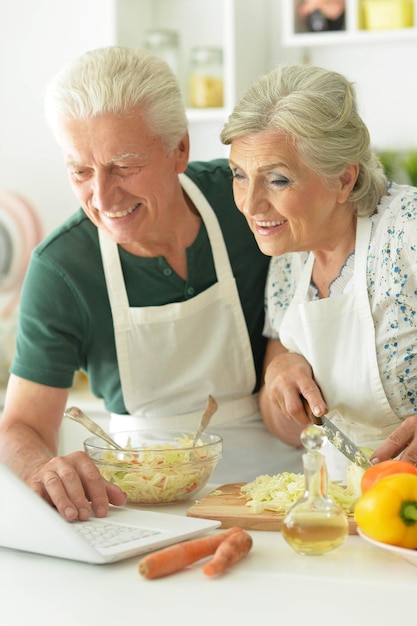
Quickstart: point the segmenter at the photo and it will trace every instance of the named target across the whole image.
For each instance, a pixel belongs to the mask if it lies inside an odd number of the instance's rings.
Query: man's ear
[[[184,172],[188,164],[189,158],[190,146],[190,142],[188,133],[186,133],[181,139],[175,149],[177,155],[176,168],[177,173],[181,173]]]

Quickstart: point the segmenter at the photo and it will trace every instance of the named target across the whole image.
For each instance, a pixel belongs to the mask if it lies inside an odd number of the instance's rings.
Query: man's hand
[[[78,520],[88,520],[91,514],[91,510],[96,517],[105,517],[109,509],[109,503],[116,505],[123,505],[126,501],[126,496],[117,486],[110,483],[103,478],[97,468],[84,452],[74,452],[65,456],[59,457],[54,457],[27,479],[29,486],[56,508],[63,517],[69,521]]]
[[[123,491],[103,479],[93,461],[83,452],[75,452],[61,457],[57,456],[58,445],[63,414],[68,397],[68,390],[59,388],[45,386],[11,375],[8,384],[4,410],[0,423],[0,461],[4,463],[36,492],[56,508],[62,516],[68,520],[87,520],[92,513],[99,518],[107,515],[109,504],[122,505],[127,501]]]

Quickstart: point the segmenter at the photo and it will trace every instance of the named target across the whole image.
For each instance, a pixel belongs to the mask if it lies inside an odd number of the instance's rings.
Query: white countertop
[[[267,617],[269,624],[282,626],[390,626],[416,622],[417,568],[398,556],[373,546],[353,535],[335,552],[324,556],[299,556],[287,545],[279,532],[250,531],[253,538],[253,547],[247,558],[221,577],[212,580],[203,574],[201,562],[166,578],[148,581],[137,574],[138,557],[110,565],[91,565],[0,548],[0,622],[6,626],[91,626],[119,626],[148,623],[152,626],[182,625],[187,626],[227,626],[239,621],[245,624],[258,624]],[[94,414],[94,420],[103,410],[97,400],[91,400],[88,392],[77,390],[71,396],[71,401]],[[81,445],[86,432],[79,425],[70,422],[64,425],[67,451]],[[156,508],[160,511],[184,515],[192,500],[186,504]],[[205,492],[212,490],[215,485],[208,485]]]
[[[208,578],[202,572],[202,562],[198,562],[187,569],[162,579],[146,580],[139,575],[137,567],[139,557],[111,565],[90,565],[0,548],[0,621],[6,626],[89,626],[93,624],[108,626],[131,624],[202,626],[224,626],[235,623],[256,624],[267,617],[268,623],[283,626],[391,626],[397,624],[416,623],[417,568],[397,555],[372,546],[357,536],[350,536],[336,552],[323,556],[299,556],[287,545],[279,532],[250,531],[253,538],[253,547],[249,555],[222,577]],[[192,502],[181,505],[158,507],[159,511],[183,515]]]

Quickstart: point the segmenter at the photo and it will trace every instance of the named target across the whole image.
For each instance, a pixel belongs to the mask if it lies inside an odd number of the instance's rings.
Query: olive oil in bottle
[[[303,461],[305,481],[305,494],[288,511],[283,521],[281,531],[284,538],[291,547],[298,553],[304,555],[321,555],[334,550],[344,542],[348,534],[348,522],[345,513],[327,493],[328,477],[324,456],[319,451],[324,442],[324,436],[320,427],[312,425],[304,429],[300,439],[307,451],[303,456]]]

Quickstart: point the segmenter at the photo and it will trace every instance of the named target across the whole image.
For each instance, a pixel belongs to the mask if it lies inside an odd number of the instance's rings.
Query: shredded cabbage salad
[[[254,515],[266,510],[280,513],[284,513],[298,500],[302,497],[305,491],[305,475],[285,472],[274,476],[264,475],[259,476],[252,482],[241,487],[241,492],[247,499],[246,505]],[[361,494],[360,484],[364,470],[358,466],[352,464],[347,467],[346,486],[342,486],[340,483],[329,481],[328,486],[328,495],[334,499],[347,515],[353,515],[354,504]]]
[[[196,492],[206,484],[212,474],[219,456],[217,445],[207,448],[200,439],[193,448],[191,438],[184,436],[175,440],[178,445],[174,445],[166,443],[160,444],[144,445],[141,450],[126,450],[121,454],[112,449],[108,449],[100,458],[95,460],[103,477],[124,491],[129,502],[151,504],[177,501],[183,499]]]

